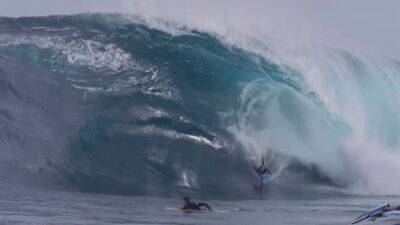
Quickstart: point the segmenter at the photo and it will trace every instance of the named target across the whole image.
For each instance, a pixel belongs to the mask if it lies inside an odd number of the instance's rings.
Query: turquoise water
[[[316,99],[301,88],[299,73],[295,71],[271,62],[258,55],[242,49],[228,46],[209,33],[188,30],[177,36],[145,25],[143,21],[127,19],[123,15],[84,14],[86,15],[22,18],[3,18],[0,22],[0,65],[2,100],[5,106],[0,108],[1,122],[5,128],[0,137],[4,144],[4,167],[18,170],[22,181],[29,174],[36,178],[64,188],[87,192],[165,197],[177,197],[184,194],[233,200],[254,197],[253,185],[259,181],[252,167],[261,153],[265,154],[267,163],[282,187],[287,183],[308,183],[338,185],[317,163],[303,160],[285,152],[289,147],[277,148],[276,154],[270,150],[274,146],[263,146],[263,141],[278,135],[290,126],[294,126],[293,133],[287,136],[294,142],[299,141],[299,135],[314,136],[313,128],[303,127],[312,118],[318,118],[320,125],[329,133],[342,131],[317,104]],[[258,139],[260,146],[249,146],[242,140],[244,131],[245,137]],[[271,129],[277,131],[267,135],[259,135]],[[332,134],[334,139],[341,135]]]

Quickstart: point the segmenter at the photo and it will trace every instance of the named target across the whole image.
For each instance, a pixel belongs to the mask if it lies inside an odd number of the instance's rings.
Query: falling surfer
[[[361,215],[355,219],[352,223],[352,224],[356,224],[363,221],[371,221],[376,222],[374,221],[380,218],[395,217],[399,217],[400,215],[400,206],[395,207],[391,207],[389,203],[388,203],[381,205]]]
[[[256,174],[258,175],[261,181],[260,182],[258,187],[257,188],[261,190],[263,188],[263,184],[270,182],[272,182],[272,175],[269,169],[265,167],[264,163],[264,159],[262,155],[261,158],[261,165],[257,167],[255,167]]]

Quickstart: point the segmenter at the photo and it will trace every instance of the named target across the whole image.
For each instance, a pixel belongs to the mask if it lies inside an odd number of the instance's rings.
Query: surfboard
[[[386,209],[390,207],[389,203],[387,203],[376,207],[368,212],[363,214],[356,218],[354,222],[351,223],[354,224],[355,224],[368,219],[372,219],[373,217],[378,215],[379,214],[380,214]]]
[[[183,210],[179,208],[170,207],[166,207],[166,210],[169,211],[182,212],[186,212],[191,213],[189,212],[201,213],[205,213],[218,212],[214,210],[210,211],[205,209],[199,210]]]

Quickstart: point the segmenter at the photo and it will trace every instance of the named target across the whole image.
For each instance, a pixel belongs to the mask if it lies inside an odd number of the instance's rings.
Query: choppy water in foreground
[[[379,204],[386,202],[396,203],[400,202],[400,198],[378,197],[346,197],[322,199],[267,200],[241,201],[208,201],[212,207],[223,211],[215,213],[183,213],[166,211],[165,207],[177,207],[181,204],[180,200],[144,197],[136,197],[74,193],[59,191],[45,192],[12,187],[2,188],[0,194],[0,224],[41,224],[46,225],[57,224],[236,224],[240,225],[245,224],[271,224],[275,225],[294,224],[318,224],[323,225],[350,224],[354,218],[363,212]],[[400,220],[392,219],[379,220],[374,224],[398,224]],[[372,224],[372,222],[366,222],[363,224]]]

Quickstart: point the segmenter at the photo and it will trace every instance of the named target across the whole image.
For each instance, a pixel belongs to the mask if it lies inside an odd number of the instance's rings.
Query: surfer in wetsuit
[[[195,202],[191,201],[190,197],[186,196],[185,196],[182,198],[184,202],[184,206],[180,209],[183,210],[203,210],[202,206],[203,207],[207,208],[210,211],[212,211],[211,207],[206,203],[202,202]]]

